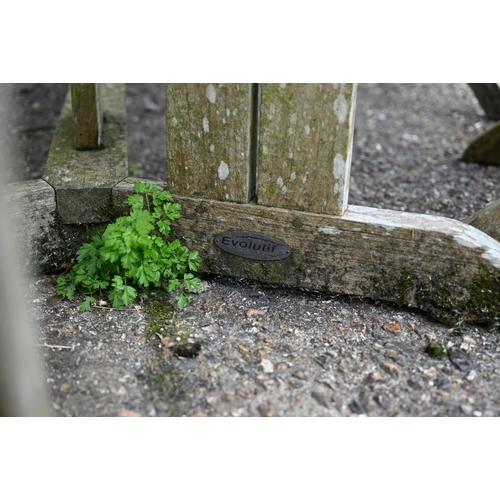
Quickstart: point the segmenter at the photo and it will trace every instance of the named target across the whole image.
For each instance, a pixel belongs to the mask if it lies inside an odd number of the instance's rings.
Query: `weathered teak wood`
[[[500,88],[498,83],[469,83],[470,88],[471,88],[486,114],[487,117],[493,120],[500,120]]]
[[[466,223],[475,227],[500,242],[500,199],[497,199],[464,221]]]
[[[463,155],[462,159],[467,162],[494,165],[500,165],[500,121],[497,124],[470,143]]]
[[[56,202],[54,189],[45,181],[40,179],[11,184],[1,192],[6,198],[16,251],[21,254],[23,266],[26,271],[30,264],[37,265],[43,265],[47,264],[56,243],[49,235],[51,235],[56,213]]]
[[[167,151],[167,181],[169,190],[173,193],[201,196],[214,199],[247,203],[255,193],[255,160],[252,155],[252,112],[255,108],[253,100],[252,84],[166,84],[166,129]]]
[[[185,196],[175,196],[176,201],[182,204],[182,218],[173,225],[173,237],[180,237],[189,248],[196,248],[203,259],[201,271],[333,292],[366,296],[420,308],[447,322],[453,322],[463,317],[500,325],[500,243],[475,228],[455,220],[440,217],[362,207],[350,206],[342,217],[261,206],[253,204],[238,204]],[[285,243],[292,249],[291,255],[283,260],[269,261],[252,260],[225,252],[213,243],[219,233],[236,230],[255,232],[276,238]],[[113,190],[116,209],[126,212],[127,208],[122,201],[133,192],[133,179],[126,179]]]
[[[258,204],[314,212],[341,215],[347,207],[355,108],[356,84],[330,83],[326,84],[262,84],[261,97],[258,178]]]
[[[71,92],[73,116],[74,146],[77,150],[98,149],[103,145],[101,139],[102,123],[102,108],[100,102],[100,85],[93,83],[73,83],[71,86]]]
[[[112,220],[111,203],[111,188],[128,175],[125,104],[124,97],[125,88],[123,84],[101,84],[101,102],[105,119],[103,130],[103,143],[105,147],[97,150],[80,151],[73,148],[73,126],[71,92],[67,96],[49,154],[43,178],[57,191],[57,205],[58,213],[63,224],[81,224],[105,222]]]
[[[473,304],[484,302],[488,322],[500,321],[500,244],[476,229],[454,220],[437,217],[361,207],[349,207],[343,216],[331,216],[249,205],[244,206],[201,201],[193,198],[176,197],[183,207],[183,216],[177,227],[187,245],[198,248],[204,260],[204,269],[224,274],[315,289],[372,297],[421,308],[446,321],[451,316],[464,313],[470,318],[479,313]],[[263,233],[286,243],[292,250],[292,255],[284,260],[269,262],[253,261],[224,252],[213,244],[214,238],[218,233],[235,230]]]
[[[39,179],[11,184],[1,189],[0,194],[5,198],[9,212],[14,246],[18,254],[18,258],[21,264],[23,272],[28,273],[50,268],[55,265],[59,266],[63,262],[71,260],[79,247],[86,240],[87,236],[85,228],[80,226],[68,226],[61,224],[57,216],[56,195],[55,191],[45,180]]]

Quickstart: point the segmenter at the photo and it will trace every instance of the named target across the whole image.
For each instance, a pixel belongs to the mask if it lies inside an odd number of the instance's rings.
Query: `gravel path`
[[[203,276],[203,288],[183,310],[173,308],[174,301],[158,292],[141,296],[139,302],[117,312],[102,305],[82,314],[76,310],[77,302],[60,301],[55,295],[54,275],[28,276],[26,296],[38,325],[36,332],[50,388],[54,414],[60,416],[496,416],[500,414],[500,337],[474,324],[456,331],[419,312],[361,298],[278,287],[214,276]],[[353,204],[439,215],[461,220],[500,196],[499,168],[464,164],[458,159],[469,142],[490,125],[466,84],[359,84],[350,197]],[[40,177],[66,86],[17,85],[13,99],[17,106],[11,131],[19,154],[10,180]],[[137,176],[160,180],[165,177],[164,104],[162,84],[133,84],[127,88],[127,102],[131,168]],[[198,342],[202,349],[196,357],[176,356],[159,340],[166,335],[175,342]],[[425,351],[429,342],[440,343],[449,353],[438,359]]]

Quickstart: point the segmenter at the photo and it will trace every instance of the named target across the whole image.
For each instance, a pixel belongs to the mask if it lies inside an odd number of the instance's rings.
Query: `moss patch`
[[[170,294],[161,289],[155,289],[150,292],[147,302],[146,309],[148,327],[145,338],[150,339],[154,337],[161,339],[165,337],[170,337],[177,341],[178,345],[186,344],[195,331],[194,328],[185,325],[178,310],[171,302]]]
[[[155,290],[150,292],[147,303],[146,308],[148,327],[146,334],[146,338],[149,340],[155,336],[161,339],[167,336],[173,320],[175,312],[174,306],[169,301],[167,293],[162,290]]]
[[[430,356],[439,359],[447,358],[450,353],[450,351],[440,344],[439,343],[429,342],[425,349],[425,352],[430,355]]]
[[[266,261],[254,260],[231,254],[220,249],[215,258],[204,257],[200,270],[207,272],[213,272],[214,268],[220,270],[222,274],[225,274],[262,282],[273,283],[282,283],[284,276],[288,276],[295,272],[295,263],[292,255],[280,260]]]
[[[482,267],[471,283],[468,288],[470,295],[468,303],[471,313],[476,317],[472,318],[479,323],[487,325],[493,330],[500,330],[500,271],[494,274],[489,272],[486,267]]]
[[[402,267],[399,278],[387,279],[376,278],[374,286],[376,298],[392,301],[398,305],[418,307],[445,324],[458,327],[465,322],[476,322],[486,326],[492,330],[500,330],[500,271],[492,272],[483,265],[470,281],[459,277],[457,270],[448,269],[427,279],[422,279],[417,272]]]

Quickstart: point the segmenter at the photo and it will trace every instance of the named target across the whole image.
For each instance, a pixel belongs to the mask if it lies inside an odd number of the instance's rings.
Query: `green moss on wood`
[[[500,271],[494,274],[489,272],[484,266],[480,268],[480,272],[475,275],[471,284],[468,288],[470,294],[469,305],[471,312],[475,317],[473,319],[478,322],[489,326],[491,329],[500,330]]]
[[[213,269],[221,269],[224,274],[224,270],[231,270],[226,274],[253,280],[271,283],[281,283],[283,280],[283,276],[288,275],[295,272],[295,265],[293,262],[293,255],[281,260],[269,261],[262,261],[254,260],[231,254],[220,249],[214,259],[203,256],[203,260],[199,271],[206,272],[213,272]],[[301,286],[298,282],[296,286]]]
[[[374,287],[376,291],[375,296],[382,299],[389,300],[400,306],[413,306],[425,310],[435,318],[445,324],[457,327],[466,322],[476,322],[484,325],[493,330],[500,330],[500,271],[490,271],[483,264],[471,280],[462,279],[460,287],[451,288],[446,285],[450,277],[456,275],[457,271],[450,269],[426,279],[420,278],[417,272],[405,268],[401,269],[399,277],[386,279],[379,277],[375,279]],[[457,288],[465,289],[465,293],[457,294]]]

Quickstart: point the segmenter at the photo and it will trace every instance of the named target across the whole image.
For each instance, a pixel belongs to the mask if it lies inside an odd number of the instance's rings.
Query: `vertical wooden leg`
[[[255,187],[255,170],[251,163],[252,153],[251,134],[253,102],[252,84],[166,84],[166,129],[167,151],[167,187],[172,193],[199,196],[212,199],[245,203],[252,198]]]
[[[100,88],[99,84],[91,83],[93,84],[73,83],[71,86],[71,91],[73,118],[74,144],[74,148],[78,150],[86,150],[99,149],[102,145],[102,140],[101,136],[102,128],[102,108],[100,104]]]
[[[343,215],[347,205],[354,124],[356,84],[262,84],[261,103],[258,190],[258,204],[335,215]]]

